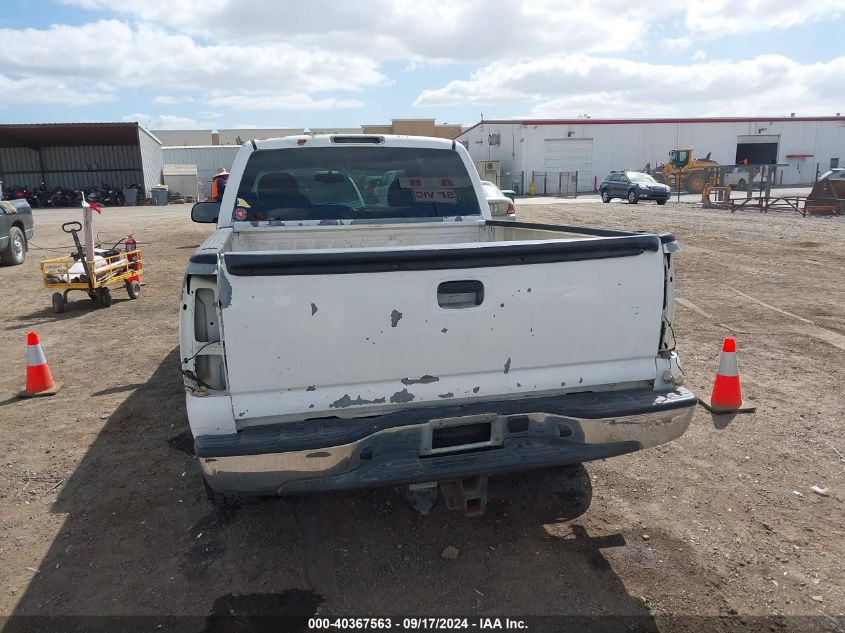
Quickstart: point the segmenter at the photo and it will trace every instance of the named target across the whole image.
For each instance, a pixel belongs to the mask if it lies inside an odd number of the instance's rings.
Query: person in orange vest
[[[210,199],[213,201],[221,201],[224,193],[229,174],[223,167],[220,167],[212,180],[211,195]]]

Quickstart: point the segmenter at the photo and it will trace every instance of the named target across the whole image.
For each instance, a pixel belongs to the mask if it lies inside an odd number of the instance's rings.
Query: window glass
[[[379,220],[477,215],[481,213],[471,179],[458,153],[448,149],[378,147],[303,147],[256,151],[250,155],[237,193],[238,203],[234,220],[320,220],[343,219]]]
[[[487,183],[482,185],[486,196],[491,197],[498,197],[502,196],[501,192],[493,183]]]
[[[642,173],[636,172],[630,172],[627,174],[631,182],[640,183],[650,184],[655,183],[656,185],[656,180],[650,175]]]

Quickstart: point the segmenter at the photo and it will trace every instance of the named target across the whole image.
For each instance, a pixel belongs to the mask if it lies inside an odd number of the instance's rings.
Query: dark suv
[[[640,200],[654,200],[660,205],[664,205],[670,196],[670,189],[667,185],[658,183],[652,176],[640,172],[621,170],[612,172],[599,184],[599,190],[603,202],[607,203],[614,198],[626,198],[630,204],[635,204]]]

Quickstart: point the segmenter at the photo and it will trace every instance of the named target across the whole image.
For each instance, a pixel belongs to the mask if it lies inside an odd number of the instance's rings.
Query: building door
[[[544,143],[544,169],[547,174],[563,172],[578,172],[578,191],[593,191],[593,167],[592,163],[593,151],[593,139],[580,139],[568,138],[566,139],[546,139]],[[558,179],[556,175],[548,180],[557,187]]]
[[[778,155],[779,135],[754,135],[750,136],[738,136],[737,141],[736,164],[741,164],[746,160],[751,164],[776,164]]]

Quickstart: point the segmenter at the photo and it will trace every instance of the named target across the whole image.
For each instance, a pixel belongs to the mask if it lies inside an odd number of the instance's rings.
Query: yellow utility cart
[[[63,257],[44,260],[40,263],[41,274],[44,287],[55,291],[52,296],[53,312],[64,313],[68,294],[72,290],[86,291],[90,298],[104,307],[112,306],[113,301],[110,286],[123,283],[130,299],[137,299],[140,293],[143,268],[142,253],[134,247],[134,239],[121,249],[122,240],[111,249],[95,254],[93,262],[88,259],[78,237],[78,231],[83,228],[80,222],[70,222],[62,225],[64,232],[72,234],[77,250],[77,254]]]

